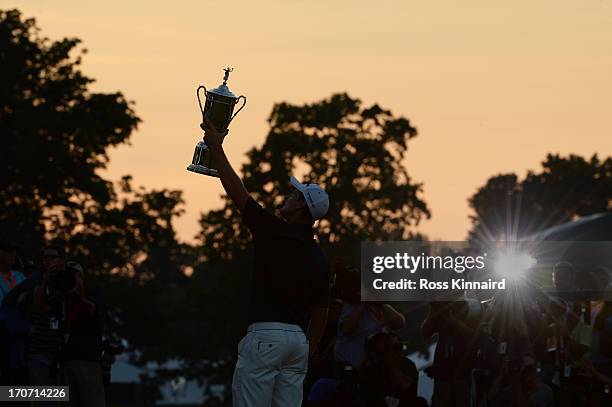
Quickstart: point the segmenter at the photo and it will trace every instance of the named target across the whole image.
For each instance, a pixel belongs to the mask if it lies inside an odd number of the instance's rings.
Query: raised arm
[[[428,314],[426,318],[422,324],[421,329],[422,336],[426,339],[428,339],[438,332],[438,321],[439,317],[433,309],[431,305],[430,306]]]
[[[399,312],[389,304],[383,304],[381,308],[383,312],[384,317],[390,329],[395,330],[399,330],[405,326],[405,317]]]
[[[214,160],[215,167],[218,171],[223,186],[227,194],[237,207],[241,213],[243,213],[248,199],[250,195],[239,177],[232,167],[222,147],[222,143],[227,131],[223,132],[218,131],[207,119],[200,126],[205,132],[204,141],[211,150]]]

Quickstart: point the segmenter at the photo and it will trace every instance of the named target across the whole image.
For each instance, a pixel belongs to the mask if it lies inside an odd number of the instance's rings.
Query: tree
[[[140,121],[131,105],[120,92],[110,94],[91,92],[88,88],[93,81],[78,69],[86,49],[79,49],[79,39],[69,37],[56,42],[40,36],[34,19],[23,19],[19,10],[0,11],[0,126],[3,142],[0,159],[8,170],[0,173],[0,200],[4,208],[0,215],[0,229],[18,241],[30,255],[38,252],[45,241],[60,239],[69,243],[72,256],[81,259],[101,273],[119,272],[146,277],[179,269],[175,260],[185,248],[177,244],[171,220],[182,213],[182,197],[179,191],[157,191],[133,190],[129,175],[122,179],[117,187],[97,174],[108,164],[107,148],[127,142]]]
[[[549,154],[542,163],[541,172],[529,171],[524,179],[520,180],[516,174],[502,174],[489,178],[485,186],[481,187],[468,201],[473,213],[470,217],[472,228],[469,238],[479,240],[495,240],[499,238],[511,240],[526,236],[555,225],[564,223],[578,217],[612,210],[612,156],[600,160],[596,154],[589,159],[574,155],[564,156]]]
[[[193,261],[193,249],[188,245],[178,242],[172,221],[183,212],[182,192],[163,189],[150,191],[132,186],[131,178],[127,175],[115,184],[101,177],[98,172],[109,163],[108,148],[128,141],[139,122],[131,104],[120,92],[108,94],[92,92],[89,88],[93,80],[78,70],[85,49],[78,50],[79,40],[74,38],[54,41],[41,37],[34,19],[24,19],[18,10],[0,11],[0,132],[3,144],[0,159],[7,170],[0,173],[0,231],[20,244],[26,257],[35,257],[45,243],[59,239],[68,245],[70,259],[81,262],[90,272],[86,281],[100,286],[111,307],[122,311],[124,324],[117,327],[119,335],[128,339],[137,361],[163,360],[178,354],[171,349],[173,336],[167,330],[160,335],[160,326],[185,326],[185,321],[174,316],[190,306],[183,298],[187,279],[183,272]],[[197,321],[198,312],[189,307],[188,316]],[[188,337],[182,329],[183,339]]]
[[[106,148],[125,142],[139,121],[130,106],[121,93],[107,94],[89,92],[88,87],[93,80],[83,75],[78,68],[85,49],[76,57],[72,56],[80,40],[74,38],[51,42],[46,38],[41,38],[34,19],[22,19],[19,10],[0,11],[0,63],[2,70],[0,77],[0,131],[5,141],[0,157],[8,170],[0,175],[0,198],[7,210],[0,214],[1,226],[40,245],[48,228],[64,232],[77,223],[80,215],[74,212],[92,202],[104,205],[112,199],[112,186],[95,173],[103,167],[108,163]]]

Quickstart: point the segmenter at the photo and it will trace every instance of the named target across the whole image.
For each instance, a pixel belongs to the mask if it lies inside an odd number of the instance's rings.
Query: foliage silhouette
[[[541,172],[529,171],[522,181],[516,174],[502,174],[489,178],[485,186],[481,187],[468,201],[473,213],[470,217],[472,227],[468,238],[478,240],[512,240],[530,235],[546,228],[567,222],[575,218],[612,210],[612,156],[601,160],[596,154],[589,159],[574,155],[563,156],[548,154],[542,165]]]
[[[148,317],[154,312],[168,316],[157,309],[168,309],[167,304],[159,292],[166,292],[163,287],[184,285],[187,279],[183,273],[185,266],[192,263],[192,251],[190,247],[177,241],[172,221],[183,212],[182,192],[162,189],[149,191],[133,187],[130,176],[125,176],[116,185],[103,178],[97,173],[109,163],[108,148],[127,142],[140,121],[130,104],[121,93],[97,93],[90,90],[92,80],[78,69],[85,50],[79,48],[79,40],[74,38],[54,41],[41,37],[35,19],[24,19],[18,9],[0,12],[0,132],[3,144],[0,157],[8,170],[0,172],[0,199],[3,209],[0,213],[0,231],[13,239],[22,246],[22,253],[31,258],[37,255],[46,242],[59,240],[67,242],[70,258],[80,262],[91,271],[90,282],[100,286],[109,300],[109,305],[123,310],[124,324],[118,326],[119,334],[128,339],[142,360],[166,358],[168,352],[163,350],[165,337],[158,335],[160,321]],[[183,298],[174,300],[179,305]]]
[[[96,93],[88,89],[93,81],[78,69],[85,50],[78,47],[80,41],[72,37],[53,42],[40,35],[34,19],[23,19],[19,10],[0,11],[0,106],[0,134],[4,135],[0,157],[8,170],[0,174],[0,200],[5,208],[0,214],[0,228],[23,245],[25,252],[37,253],[46,240],[60,239],[69,242],[72,256],[104,273],[117,272],[145,278],[181,269],[176,260],[185,250],[176,241],[171,219],[183,213],[181,191],[133,189],[129,175],[125,177],[116,185],[102,178],[97,172],[108,165],[108,148],[127,142],[140,121],[122,93]]]

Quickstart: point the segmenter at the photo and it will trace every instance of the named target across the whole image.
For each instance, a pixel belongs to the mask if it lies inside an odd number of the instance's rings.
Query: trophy
[[[197,88],[196,94],[203,117],[209,119],[218,131],[225,131],[238,112],[243,109],[246,103],[246,96],[240,96],[238,97],[230,91],[227,85],[227,81],[230,73],[234,70],[226,67],[222,85],[212,90],[207,90],[205,86],[201,85]],[[193,172],[214,177],[219,177],[218,171],[214,168],[214,160],[212,156],[211,151],[202,139],[197,143],[191,164],[187,168],[187,170]],[[200,96],[200,90],[204,89],[205,102],[203,107]],[[237,111],[233,112],[235,107],[242,98],[243,102]]]

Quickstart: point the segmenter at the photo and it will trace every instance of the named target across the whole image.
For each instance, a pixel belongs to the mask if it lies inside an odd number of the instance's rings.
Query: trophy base
[[[213,169],[200,165],[194,164],[190,164],[187,168],[187,170],[196,173],[213,177],[219,177],[219,174],[217,170]]]

